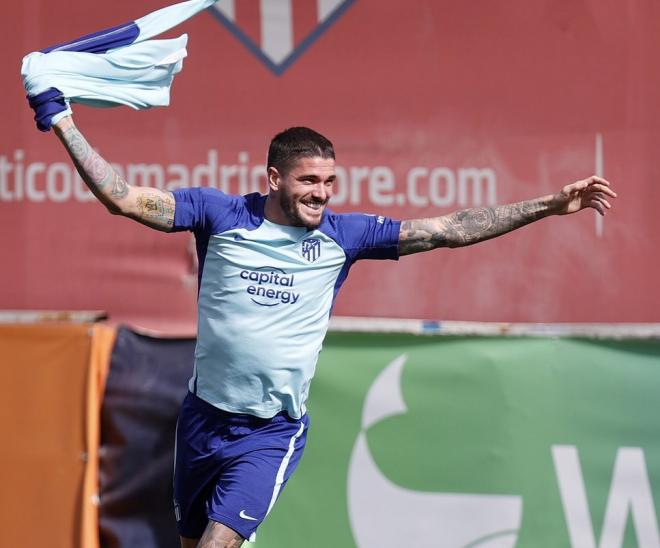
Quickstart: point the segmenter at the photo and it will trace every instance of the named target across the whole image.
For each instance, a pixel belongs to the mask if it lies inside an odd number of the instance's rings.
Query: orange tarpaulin
[[[98,470],[99,416],[102,393],[115,331],[110,327],[87,324],[40,324],[35,325],[0,325],[0,434],[4,448],[0,454],[0,512],[3,528],[3,542],[8,546],[33,546],[98,548]]]

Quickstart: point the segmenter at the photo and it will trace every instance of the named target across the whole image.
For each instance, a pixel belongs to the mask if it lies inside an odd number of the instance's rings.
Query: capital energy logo
[[[273,307],[282,304],[294,304],[298,301],[300,294],[293,291],[295,280],[294,274],[287,274],[284,270],[274,267],[267,266],[252,270],[241,270],[240,277],[244,280],[250,282],[245,291],[251,296],[251,301],[258,305],[268,307]]]
[[[335,22],[339,19],[355,0],[322,0],[299,2],[292,0],[252,0],[248,1],[226,0],[219,0],[208,11],[233,34],[263,63],[276,75],[280,75]]]

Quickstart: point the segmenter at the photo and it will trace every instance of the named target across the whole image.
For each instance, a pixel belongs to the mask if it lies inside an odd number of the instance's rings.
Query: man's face
[[[294,226],[302,226],[312,229],[316,228],[320,225],[325,207],[332,195],[333,185],[336,178],[334,159],[318,157],[304,158],[298,159],[289,172],[282,176],[275,170],[271,168],[277,175],[279,182],[277,194],[281,211],[287,224]]]

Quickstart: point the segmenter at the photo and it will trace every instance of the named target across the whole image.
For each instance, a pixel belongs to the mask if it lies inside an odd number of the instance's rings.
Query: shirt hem
[[[289,410],[282,407],[276,407],[271,410],[258,411],[258,410],[235,407],[222,402],[217,402],[206,394],[198,389],[195,395],[202,400],[216,408],[229,413],[249,415],[263,419],[271,419],[281,413],[286,413],[291,419],[300,420],[305,413],[300,412],[295,414]]]

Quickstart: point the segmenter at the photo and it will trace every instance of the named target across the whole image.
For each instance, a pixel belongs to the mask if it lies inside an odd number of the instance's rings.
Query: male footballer
[[[439,217],[401,221],[360,213],[338,214],[327,209],[336,177],[334,147],[328,139],[307,127],[293,127],[275,135],[269,147],[267,165],[268,194],[228,195],[211,188],[184,188],[173,192],[129,185],[87,142],[68,115],[52,126],[86,184],[111,213],[127,216],[149,227],[166,232],[189,230],[195,234],[199,265],[198,330],[194,369],[180,413],[177,427],[174,482],[174,507],[182,548],[237,548],[253,535],[271,509],[301,459],[308,427],[306,400],[334,300],[353,263],[361,259],[391,259],[436,248],[466,246],[501,235],[548,216],[569,214],[591,207],[604,216],[615,193],[606,180],[595,176],[564,186],[557,194],[497,207],[467,209]]]

